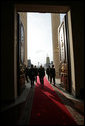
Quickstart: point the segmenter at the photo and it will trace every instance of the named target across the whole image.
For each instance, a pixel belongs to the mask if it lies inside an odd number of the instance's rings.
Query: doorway
[[[24,11],[25,12],[27,12],[32,11],[33,13],[33,10],[37,12],[44,12],[42,11],[47,12],[51,12],[51,14],[54,10],[55,13],[56,11],[55,10],[57,9],[58,14],[60,12],[66,13],[68,15],[68,7],[69,9],[68,5],[66,8],[66,6],[62,8],[64,9],[61,11],[62,6],[60,7],[59,5],[58,9],[56,5],[56,7],[55,6],[53,11],[52,8],[54,8],[52,6],[48,6],[48,11],[47,8],[44,8],[44,10],[42,9],[44,6],[41,7],[37,5],[36,7],[34,4],[35,8],[32,7],[28,5],[26,6],[27,5],[23,5]],[[71,82],[72,78],[71,73],[71,66],[72,68],[71,64],[72,66],[70,59],[71,61],[70,52],[70,46],[69,42],[67,43],[63,43],[67,46],[65,46],[66,50],[65,48],[66,53],[65,51],[66,55],[65,57],[66,59],[66,61],[65,60],[62,62],[69,62],[68,63],[67,67],[68,71],[68,81],[67,79],[68,83],[67,81],[68,87],[65,88],[71,93],[72,91],[72,86]],[[67,26],[65,27],[66,31],[66,34],[67,38],[65,39],[68,39],[68,42],[70,37],[69,36],[69,32]],[[18,11],[22,11],[22,6],[20,5],[16,5],[16,10]],[[66,22],[68,26],[68,16],[66,16],[65,15],[65,22],[66,20],[65,24]],[[67,59],[66,57],[70,57]]]

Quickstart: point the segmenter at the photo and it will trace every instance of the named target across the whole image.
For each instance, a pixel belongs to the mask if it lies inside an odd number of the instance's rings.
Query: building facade
[[[66,30],[65,21],[65,17],[64,17],[61,23],[58,28],[58,36],[59,50],[59,58],[61,62],[65,62],[63,61],[67,62],[67,48],[66,35]]]
[[[24,56],[24,63],[27,67],[27,13],[25,12],[18,12],[20,16],[20,19],[22,23],[23,27],[23,31],[20,33],[23,34],[24,44],[24,46],[22,50],[22,56]],[[25,33],[22,33],[23,32]]]
[[[17,15],[16,20],[17,26],[16,24],[17,30],[16,28],[17,38],[16,37],[17,42],[16,40],[17,46],[17,57],[16,55],[17,59],[16,57],[17,65],[17,72],[16,70],[17,74],[17,86],[16,84],[17,91],[17,95],[20,95],[22,92],[25,86],[25,68],[27,65],[27,13],[19,12],[17,12],[16,15]]]
[[[31,67],[31,60],[30,59],[26,60],[28,61],[28,65],[26,66]]]
[[[70,90],[68,81],[69,79],[67,78],[71,77],[70,78],[72,77],[68,76],[68,66],[67,51],[67,42],[68,42],[66,34],[66,27],[65,16],[64,16],[62,21],[58,28],[58,35],[59,49],[59,53],[60,65],[60,69],[59,67],[60,71],[61,83],[64,88],[69,91]]]
[[[53,62],[55,67],[56,73],[56,78],[57,78],[61,77],[59,75],[59,66],[60,62],[59,53],[59,49],[58,36],[58,28],[60,24],[60,15],[58,14],[53,13],[51,14],[52,28],[52,37],[53,51]]]

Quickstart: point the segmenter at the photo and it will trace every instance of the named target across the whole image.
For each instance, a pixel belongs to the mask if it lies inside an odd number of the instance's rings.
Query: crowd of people
[[[30,78],[31,84],[31,89],[34,85],[34,81],[38,82],[37,81],[37,76],[39,76],[40,83],[43,85],[44,85],[44,81],[45,71],[44,67],[42,65],[38,68],[37,69],[36,64],[34,67],[32,64],[30,68],[26,67],[25,70],[25,77],[28,84]],[[46,73],[48,77],[48,82],[49,80],[51,84],[53,80],[54,86],[55,84],[55,69],[53,64],[51,68],[50,66],[46,69]],[[29,78],[29,79],[28,80],[28,78]]]

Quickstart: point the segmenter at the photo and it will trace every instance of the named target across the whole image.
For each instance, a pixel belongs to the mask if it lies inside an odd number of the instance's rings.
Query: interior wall
[[[75,70],[75,77],[76,93],[76,97],[84,97],[84,6],[83,4],[79,4],[79,5],[76,6],[78,7],[73,6],[71,7],[71,11],[72,25],[73,41],[74,56]]]
[[[4,104],[7,103],[8,103],[14,100],[14,9],[13,4],[5,3],[7,4],[2,4],[1,9],[1,30],[0,28],[1,32],[1,102],[2,100]]]

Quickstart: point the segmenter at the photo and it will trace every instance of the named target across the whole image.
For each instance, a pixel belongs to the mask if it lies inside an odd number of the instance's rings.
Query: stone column
[[[59,57],[59,49],[58,36],[58,28],[60,24],[60,15],[58,14],[51,14],[52,28],[52,35],[53,49],[53,61],[55,66],[56,74],[56,78],[59,78],[59,66],[60,62]]]

